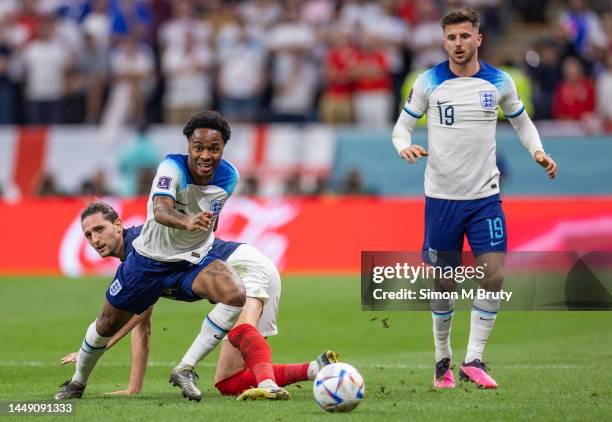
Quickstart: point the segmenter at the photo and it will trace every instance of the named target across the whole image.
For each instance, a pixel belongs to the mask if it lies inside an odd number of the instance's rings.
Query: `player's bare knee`
[[[111,323],[111,319],[105,314],[101,314],[96,321],[96,331],[100,336],[105,337],[112,337],[119,329],[115,330]]]
[[[222,303],[232,306],[241,307],[245,305],[246,299],[246,291],[244,285],[241,283],[234,283],[231,289],[227,289],[224,293],[224,297]]]

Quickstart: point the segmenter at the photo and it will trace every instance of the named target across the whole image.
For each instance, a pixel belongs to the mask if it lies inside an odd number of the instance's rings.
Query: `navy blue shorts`
[[[465,235],[475,256],[490,252],[507,252],[506,222],[499,193],[489,197],[473,200],[447,200],[426,197],[425,210],[425,232],[422,257],[424,261],[431,265],[450,266],[456,266],[461,264],[461,252],[463,248]]]
[[[190,302],[201,300],[201,298],[192,293],[192,284],[195,277],[183,277],[173,286],[164,290],[160,296],[164,298],[181,301]],[[216,259],[226,262],[229,257],[242,243],[230,241],[226,241],[216,238],[207,256],[212,256]],[[199,265],[201,270],[203,264],[207,265],[204,260]]]
[[[150,259],[139,254],[135,251],[129,255],[117,270],[114,280],[107,290],[106,295],[107,301],[116,308],[139,314],[155,304],[161,296],[189,302],[203,299],[193,293],[192,286],[193,282],[201,270],[215,260],[225,261],[240,244],[235,242],[215,241],[213,247],[201,262],[196,265],[186,261],[174,262],[163,262]]]

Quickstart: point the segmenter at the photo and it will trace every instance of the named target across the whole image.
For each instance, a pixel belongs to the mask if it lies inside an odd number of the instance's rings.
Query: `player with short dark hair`
[[[482,41],[477,13],[468,9],[459,9],[446,14],[441,21],[444,37],[444,46],[450,59],[437,65],[423,73],[417,78],[392,133],[393,143],[401,158],[414,165],[420,158],[428,157],[425,173],[425,231],[422,258],[431,265],[459,265],[465,236],[467,237],[479,265],[485,268],[485,277],[481,282],[481,288],[495,292],[500,290],[504,279],[504,265],[507,243],[505,216],[501,206],[499,183],[499,171],[496,166],[495,137],[498,107],[502,108],[531,157],[543,168],[551,179],[557,175],[557,166],[550,156],[545,153],[537,130],[527,114],[510,75],[478,59],[478,49]],[[483,351],[500,307],[499,299],[477,299],[473,302],[470,334],[466,357],[459,370],[460,377],[485,388],[497,388],[497,383],[488,373],[482,359]],[[453,300],[431,300],[436,366],[433,386],[441,388],[453,388],[455,384],[452,368],[452,354],[450,344],[450,332],[454,309]],[[427,118],[429,152],[411,141],[413,130],[419,119],[426,114]],[[453,290],[457,287],[453,280],[435,280],[435,290]]]
[[[188,300],[209,299],[217,304],[205,319],[199,338],[197,353],[189,353],[191,363],[195,356],[202,359],[234,325],[246,300],[245,287],[239,276],[211,251],[214,240],[214,229],[223,205],[233,192],[239,178],[238,172],[232,164],[222,159],[224,148],[230,137],[229,125],[218,112],[206,111],[192,116],[185,126],[188,145],[188,155],[168,155],[159,166],[153,183],[148,205],[147,220],[139,236],[133,241],[134,251],[125,257],[106,293],[106,301],[100,315],[88,328],[77,360],[76,371],[72,378],[64,383],[54,398],[58,399],[81,398],[91,373],[112,337],[136,314],[142,314],[155,303],[166,289],[175,288]],[[196,375],[192,366],[182,364],[171,372],[171,382],[180,387],[185,396],[200,401],[201,393],[195,384]]]

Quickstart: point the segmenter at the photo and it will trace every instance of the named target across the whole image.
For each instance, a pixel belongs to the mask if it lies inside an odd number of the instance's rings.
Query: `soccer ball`
[[[344,363],[335,363],[324,367],[320,370],[313,383],[313,390],[314,398],[318,405],[323,409],[330,412],[347,412],[353,410],[363,400],[365,391],[365,386],[363,378],[359,372],[351,365]]]

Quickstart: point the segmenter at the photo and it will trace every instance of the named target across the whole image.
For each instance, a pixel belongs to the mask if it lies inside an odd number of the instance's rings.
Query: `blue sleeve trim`
[[[518,112],[511,114],[506,114],[506,117],[509,118],[514,118],[518,116],[524,112],[525,111],[525,107],[523,106]]]
[[[407,113],[413,117],[418,119],[422,117],[424,115],[418,115],[418,114],[413,112],[406,107],[404,107],[403,110]]]

